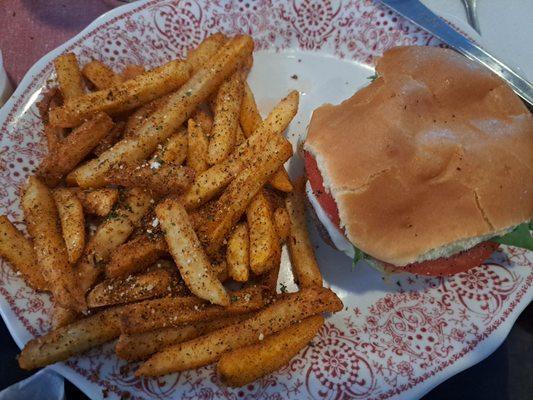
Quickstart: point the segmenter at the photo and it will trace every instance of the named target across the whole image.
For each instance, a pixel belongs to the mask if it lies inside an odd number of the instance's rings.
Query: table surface
[[[75,35],[101,14],[120,4],[120,0],[93,0],[89,1],[73,0],[1,0],[0,5],[0,25],[3,29],[0,39],[0,49],[3,54],[5,68],[12,83],[16,86],[30,67],[42,56]],[[533,369],[533,306],[529,305],[519,318],[504,343],[489,357],[475,366],[447,380],[424,397],[425,400],[432,400],[458,398],[471,400],[482,399],[514,400],[529,399],[533,390],[533,380],[531,376]],[[32,374],[19,369],[16,359],[19,350],[12,339],[3,322],[0,322],[0,341],[2,348],[0,355],[0,390]],[[66,400],[87,398],[75,387],[67,381],[66,386]]]

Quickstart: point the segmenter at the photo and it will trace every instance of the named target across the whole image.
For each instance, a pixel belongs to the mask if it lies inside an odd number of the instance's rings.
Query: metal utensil
[[[480,63],[491,70],[509,84],[513,90],[531,106],[533,106],[533,85],[510,68],[473,42],[455,30],[430,10],[418,0],[376,0],[378,1],[427,31],[446,43],[467,57]]]
[[[470,26],[474,29],[481,35],[481,32],[477,15],[477,0],[462,0],[466,13],[467,17],[467,20]]]

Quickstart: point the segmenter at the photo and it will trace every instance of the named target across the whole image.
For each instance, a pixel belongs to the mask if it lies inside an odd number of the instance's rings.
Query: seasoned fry
[[[113,308],[103,311],[60,328],[54,330],[40,337],[31,340],[26,344],[18,358],[19,366],[23,369],[28,370],[43,367],[68,358],[72,356],[83,352],[93,347],[103,344],[116,338],[120,335],[120,316],[122,311],[127,309],[130,305]]]
[[[142,300],[158,297],[171,293],[172,277],[171,273],[165,269],[156,269],[139,275],[130,275],[125,278],[114,278],[105,280],[94,287],[87,295],[87,303],[90,308],[122,304]]]
[[[284,243],[288,237],[290,233],[290,226],[291,224],[290,217],[285,207],[278,207],[274,212],[274,218],[276,230],[280,241],[280,243]]]
[[[59,328],[70,324],[79,319],[80,314],[73,310],[68,308],[63,307],[57,304],[54,304],[52,315],[52,331]]]
[[[26,282],[35,290],[43,291],[48,290],[49,286],[45,279],[42,271],[36,260],[36,256],[32,245],[29,240],[25,238],[23,234],[10,222],[6,216],[0,214],[0,256],[10,263],[16,271],[21,273]]]
[[[239,116],[242,99],[243,89],[243,75],[241,71],[237,71],[229,79],[222,83],[215,98],[214,111],[214,119],[208,151],[208,164],[216,164],[221,162],[228,157],[235,147],[237,139],[237,127],[239,124]]]
[[[158,161],[152,161],[139,166],[123,164],[118,165],[111,169],[106,179],[108,184],[119,185],[127,188],[142,187],[151,191],[156,195],[179,194],[184,192],[192,183],[194,179],[194,171],[189,168],[181,166],[169,164],[163,164]]]
[[[279,369],[290,362],[292,358],[312,340],[324,323],[324,316],[317,315],[305,319],[267,337],[263,340],[256,344],[231,351],[222,355],[217,365],[217,371],[223,382],[229,386],[234,387],[243,386]]]
[[[100,142],[94,149],[93,152],[96,156],[100,156],[104,152],[113,146],[123,135],[126,123],[123,121],[118,121],[111,130]]]
[[[155,112],[143,123],[135,137],[122,140],[95,160],[91,161],[74,171],[74,176],[80,187],[100,187],[105,184],[105,177],[112,165],[121,162],[132,163],[144,159],[154,152],[157,146],[170,136],[171,136],[175,129],[185,122],[199,104],[205,100],[235,69],[240,61],[253,51],[253,42],[249,36],[237,36],[220,49],[214,57],[203,67],[182,87],[169,98],[165,105]]]
[[[142,125],[149,117],[153,113],[160,108],[167,102],[171,95],[172,94],[170,94],[163,96],[149,102],[140,107],[128,117],[124,131],[124,138],[129,138],[137,135],[138,130]]]
[[[313,247],[309,239],[305,214],[305,207],[304,180],[300,179],[297,183],[294,191],[287,196],[286,201],[286,207],[291,221],[290,232],[288,243],[289,253],[294,274],[298,284],[301,287],[318,286],[322,286],[322,277],[314,252]]]
[[[187,55],[187,59],[188,63],[192,66],[194,73],[198,72],[204,65],[208,63],[211,59],[223,45],[227,42],[227,38],[221,33],[216,33],[205,38],[202,42],[197,48],[191,50]]]
[[[84,94],[82,78],[76,57],[73,53],[67,53],[58,57],[54,60],[54,64],[60,89],[63,97],[67,102]]]
[[[90,190],[77,190],[76,193],[86,213],[104,217],[108,215],[119,198],[119,193],[118,189],[108,188],[102,188],[104,189]]]
[[[127,191],[124,196],[124,200],[108,215],[106,220],[100,225],[88,243],[83,257],[78,267],[78,272],[80,284],[85,293],[94,283],[102,271],[101,265],[107,261],[115,249],[126,241],[135,227],[146,213],[151,205],[153,200],[149,194],[140,188],[134,188]]]
[[[61,306],[81,311],[86,308],[84,296],[77,283],[73,268],[69,263],[64,241],[59,228],[58,219],[58,212],[51,193],[47,187],[35,177],[31,175],[22,198],[22,204],[27,224],[28,231],[32,237],[37,261],[48,284],[56,302]]]
[[[293,187],[289,176],[285,168],[281,167],[280,169],[273,174],[268,183],[274,188],[282,192],[288,193],[292,191]]]
[[[226,307],[211,305],[196,297],[171,297],[144,301],[133,305],[129,311],[122,316],[122,332],[128,334],[147,332],[151,330],[173,326],[179,326],[226,317],[231,315],[247,313],[261,308],[266,301],[263,295],[263,289],[259,287],[251,287],[232,293],[232,302]]]
[[[202,130],[207,137],[210,137],[213,123],[213,118],[207,106],[200,105],[196,112],[194,116],[194,120],[202,129]]]
[[[83,253],[85,245],[85,220],[82,205],[75,193],[68,189],[61,188],[53,191],[53,197],[59,214],[59,218],[68,256],[68,261],[72,264],[76,263]]]
[[[284,138],[277,136],[281,139],[281,143],[273,140],[267,144],[266,148],[257,155],[257,160],[249,167],[243,170],[231,183],[217,201],[213,203],[213,212],[208,214],[197,231],[201,241],[205,244],[207,253],[213,255],[219,250],[229,232],[245,211],[251,200],[269,178],[292,154],[292,145]]]
[[[56,151],[65,136],[65,130],[62,128],[53,127],[49,124],[44,124],[44,133],[47,142],[47,146],[49,153]]]
[[[209,144],[208,140],[202,129],[201,125],[196,123],[193,119],[189,119],[188,124],[188,144],[187,165],[194,170],[196,174],[201,173],[208,169],[209,165],[207,161],[207,156]]]
[[[105,89],[83,95],[71,100],[61,107],[51,110],[49,116],[50,122],[53,126],[64,127],[73,127],[78,125],[86,118],[98,112],[103,112],[114,115],[130,110],[177,89],[190,78],[190,68],[188,63],[175,60],[164,65],[132,79]]]
[[[243,132],[246,137],[250,137],[261,123],[262,119],[258,110],[253,93],[247,83],[244,85],[244,93],[240,113],[240,122]],[[281,168],[270,178],[269,182],[272,187],[283,192],[288,192],[292,191],[292,185],[285,169]],[[281,131],[280,134],[284,131]]]
[[[123,80],[120,76],[115,74],[111,68],[110,68],[102,62],[95,60],[93,60],[83,66],[82,72],[83,76],[87,79],[99,90],[110,88],[114,85],[119,84],[123,82]]]
[[[278,332],[307,317],[325,312],[336,312],[341,310],[343,306],[339,298],[329,289],[316,287],[303,289],[299,292],[287,294],[271,305],[241,323],[229,326],[202,336],[196,339],[169,347],[154,355],[144,363],[136,372],[136,376],[156,376],[195,368],[209,364],[216,361],[225,353],[232,350],[259,342],[261,335],[266,336]]]
[[[134,334],[123,334],[120,336],[115,349],[117,356],[128,361],[137,361],[146,359],[151,355],[171,345],[187,341],[208,333],[242,321],[250,316],[249,314],[243,314],[241,315],[235,315],[210,321],[200,322],[193,325],[188,325],[180,327],[172,327],[162,328],[142,333]]]
[[[181,165],[186,159],[188,152],[188,140],[187,131],[183,128],[167,139],[167,141],[156,151],[151,160],[152,162],[165,163],[172,163],[176,165]]]
[[[189,218],[185,210],[181,204],[175,200],[171,199],[167,199],[158,205],[155,211],[165,235],[170,252],[180,271],[182,278],[192,293],[215,304],[224,305],[230,305],[230,299],[225,289],[212,271],[212,267],[198,240],[197,236],[190,224]]]
[[[266,146],[272,146],[285,140],[280,134],[284,131],[296,113],[298,108],[298,92],[293,91],[287,97],[280,101],[265,120],[247,140],[240,146],[223,162],[215,165],[197,176],[191,187],[183,197],[182,202],[187,210],[196,208],[204,204],[218,194],[241,171],[256,160],[258,152]]]
[[[98,113],[78,127],[56,146],[55,150],[47,155],[43,161],[39,169],[40,174],[48,185],[55,186],[60,180],[83,160],[107,135],[113,127],[113,123],[110,117],[103,113]]]
[[[133,79],[142,74],[146,72],[144,67],[139,65],[131,64],[130,64],[126,66],[122,72],[122,76],[123,80],[126,80]]]
[[[141,271],[155,262],[164,255],[168,253],[168,248],[166,242],[163,237],[159,236],[151,238],[144,235],[135,238],[127,242],[116,248],[112,254],[109,262],[105,268],[107,277],[112,278],[124,276]]]
[[[240,125],[237,125],[236,134],[236,146],[240,146],[241,144],[245,142],[246,138],[244,135],[244,134]]]
[[[229,277],[238,282],[246,282],[249,278],[250,261],[249,248],[250,246],[248,228],[245,223],[239,223],[234,229],[229,238],[227,248],[227,255],[226,257]]]
[[[242,128],[243,132],[246,137],[250,137],[262,122],[262,119],[260,114],[252,91],[247,82],[245,82],[243,95],[240,112],[240,124]]]
[[[281,250],[271,207],[269,202],[262,191],[259,191],[250,202],[246,211],[249,231],[250,249],[250,269],[257,275],[264,273],[279,263],[281,254]]]

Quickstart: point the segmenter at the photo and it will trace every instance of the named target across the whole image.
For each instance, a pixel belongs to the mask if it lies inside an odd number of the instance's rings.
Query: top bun
[[[396,265],[402,265],[446,255],[438,249],[458,249],[459,244],[470,243],[467,247],[492,236],[533,218],[533,117],[522,102],[502,80],[485,68],[448,49],[412,46],[392,48],[378,60],[376,80],[339,105],[324,105],[314,111],[304,148],[314,156],[323,177],[326,190],[330,191],[337,204],[342,225],[349,240],[361,250],[377,259]]]

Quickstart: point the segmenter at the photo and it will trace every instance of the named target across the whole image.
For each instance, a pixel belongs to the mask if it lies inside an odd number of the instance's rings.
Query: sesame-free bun
[[[336,200],[342,225],[349,240],[361,250],[377,259],[396,265],[402,265],[448,255],[462,247],[467,248],[533,218],[533,117],[522,102],[503,81],[483,67],[448,49],[411,46],[392,48],[377,61],[378,79],[339,105],[326,104],[314,111],[304,148],[315,157],[326,188]]]

